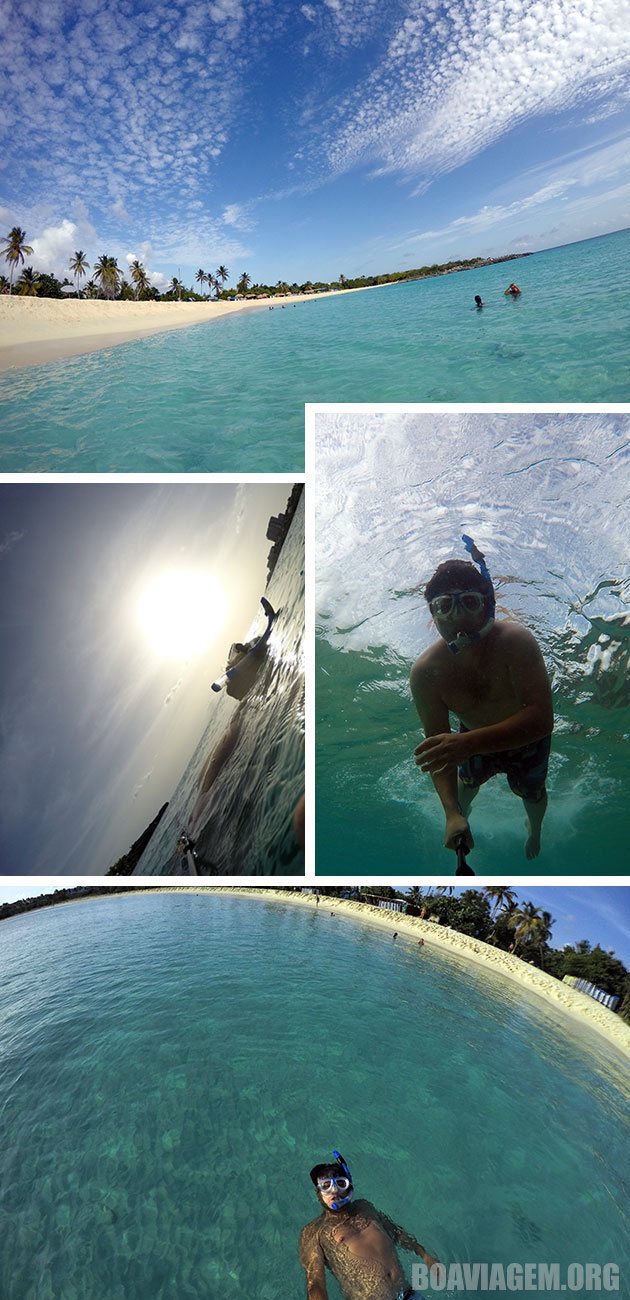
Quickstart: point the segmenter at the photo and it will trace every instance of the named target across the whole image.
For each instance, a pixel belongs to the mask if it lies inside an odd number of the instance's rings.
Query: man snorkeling
[[[511,790],[522,799],[527,818],[526,858],[533,859],[539,854],[541,827],[547,806],[546,777],[554,720],[549,679],[539,645],[529,629],[506,618],[496,622],[494,589],[484,558],[471,539],[464,535],[463,540],[475,563],[452,559],[440,565],[426,586],[424,593],[440,638],[417,659],[411,673],[411,691],[427,738],[415,749],[415,763],[430,775],[446,816],[444,847],[456,850],[462,840],[470,850],[474,843],[467,818],[470,807],[482,784],[498,773],[505,773]],[[449,711],[459,719],[459,731],[450,731]]]
[[[326,1266],[336,1279],[345,1300],[411,1300],[419,1295],[406,1280],[395,1249],[396,1245],[421,1257],[428,1268],[437,1262],[414,1238],[366,1200],[353,1200],[354,1189],[348,1165],[336,1150],[332,1162],[317,1165],[309,1172],[323,1212],[303,1228],[300,1236],[299,1257],[307,1278],[307,1300],[327,1300]]]

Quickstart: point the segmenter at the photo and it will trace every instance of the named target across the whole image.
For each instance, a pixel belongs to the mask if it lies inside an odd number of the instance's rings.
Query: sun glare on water
[[[188,658],[199,654],[207,648],[221,631],[226,615],[226,598],[222,587],[213,576],[201,571],[173,570],[160,574],[145,587],[139,599],[138,614],[140,625],[152,649],[160,656]]]

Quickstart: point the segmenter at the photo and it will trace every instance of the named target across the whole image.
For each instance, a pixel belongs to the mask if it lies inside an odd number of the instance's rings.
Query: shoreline
[[[328,291],[323,293],[290,295],[276,300],[264,299],[235,302],[140,302],[93,299],[53,299],[0,295],[0,372],[21,369],[109,348],[177,329],[211,323],[240,312],[284,307],[388,286],[380,285]]]

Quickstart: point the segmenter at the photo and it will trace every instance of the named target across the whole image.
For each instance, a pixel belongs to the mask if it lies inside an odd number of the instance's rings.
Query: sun
[[[138,605],[138,617],[141,629],[154,652],[164,658],[190,658],[200,654],[208,647],[220,632],[226,616],[226,598],[223,588],[213,576],[202,571],[173,569],[164,572],[152,579],[141,593]]]

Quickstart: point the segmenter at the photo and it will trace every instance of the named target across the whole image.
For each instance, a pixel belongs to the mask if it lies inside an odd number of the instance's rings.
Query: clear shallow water
[[[181,856],[176,850],[177,839],[185,826],[195,835],[199,873],[245,875],[301,875],[304,871],[304,852],[298,848],[292,829],[293,810],[304,791],[304,500],[302,496],[265,594],[278,613],[268,645],[268,653],[252,690],[240,705],[224,693],[210,695],[208,725],[155,833],[136,868],[136,875],[182,874]],[[238,710],[241,724],[237,745],[210,790],[193,827],[190,820],[207,762]],[[261,611],[244,640],[262,633],[267,621]]]
[[[298,1231],[318,1211],[306,1171],[336,1145],[349,1159],[357,1187],[444,1260],[622,1262],[625,1239],[627,1132],[619,1066],[598,1037],[576,1037],[575,1025],[496,977],[348,921],[277,904],[154,892],[150,895],[70,905],[1,923],[0,978],[0,1189],[12,1231],[0,1235],[0,1288],[6,1300],[168,1300],[173,1297],[278,1300],[305,1293],[297,1258]],[[340,951],[347,993],[339,997]]]
[[[454,870],[454,856],[442,849],[443,815],[429,778],[416,769],[412,754],[422,735],[407,685],[411,663],[436,636],[419,587],[448,556],[467,557],[459,538],[469,532],[483,551],[496,586],[498,614],[523,620],[537,636],[552,676],[556,721],[549,775],[550,804],[543,831],[543,850],[534,867],[542,874],[625,873],[630,822],[627,795],[627,749],[630,724],[628,671],[630,648],[630,418],[617,415],[320,415],[317,422],[316,523],[317,623],[317,870],[322,873],[438,874]],[[470,815],[476,846],[469,863],[478,874],[507,877],[525,869],[523,809],[499,776],[481,790]]]
[[[303,467],[303,402],[461,401],[604,402],[629,400],[630,293],[627,276],[630,231],[539,253],[519,261],[417,282],[248,314],[52,364],[18,371],[0,378],[1,434],[0,471],[110,472],[301,471]],[[502,291],[514,277],[524,290],[519,301],[505,300]],[[481,313],[472,306],[476,292],[489,304]]]

